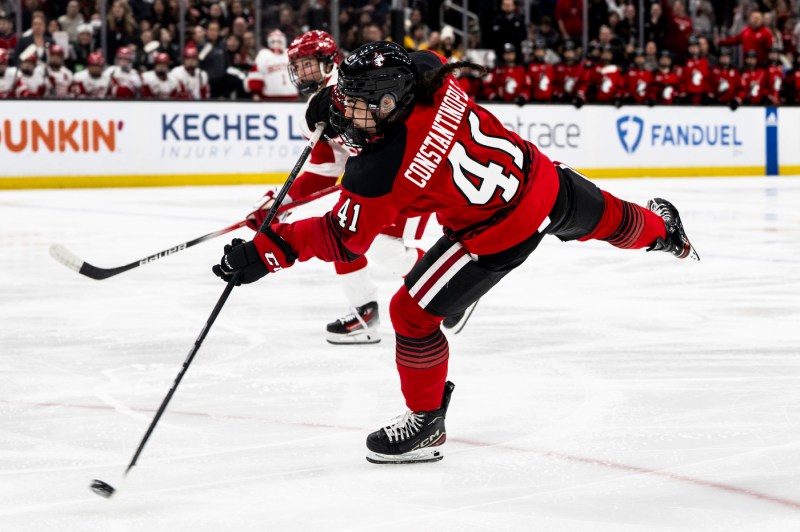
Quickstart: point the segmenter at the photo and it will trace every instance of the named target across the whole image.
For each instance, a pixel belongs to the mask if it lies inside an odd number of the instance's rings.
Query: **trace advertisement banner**
[[[0,101],[0,188],[48,186],[116,186],[282,182],[305,145],[303,120],[306,107],[301,103],[210,102],[172,102]],[[778,156],[782,167],[800,169],[800,152],[794,148],[800,141],[800,109],[741,108],[734,112],[722,107],[694,107],[586,106],[579,110],[567,105],[491,105],[486,106],[510,128],[536,144],[550,158],[570,165],[592,177],[686,176],[699,175],[761,175],[778,172]]]

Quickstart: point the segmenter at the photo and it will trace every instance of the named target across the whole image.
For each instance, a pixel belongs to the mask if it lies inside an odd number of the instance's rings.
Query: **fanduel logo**
[[[633,153],[638,147],[642,137],[644,129],[644,122],[641,118],[631,115],[620,117],[616,122],[618,137],[624,149],[628,153]]]

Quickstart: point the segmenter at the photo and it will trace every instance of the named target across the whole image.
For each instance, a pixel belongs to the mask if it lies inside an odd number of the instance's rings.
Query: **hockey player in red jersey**
[[[711,76],[710,92],[712,100],[722,104],[728,105],[735,110],[739,104],[737,97],[740,81],[739,79],[740,75],[737,69],[732,66],[731,61],[731,51],[727,48],[721,48],[718,62],[720,63],[712,69]]]
[[[64,49],[55,43],[48,48],[48,63],[44,70],[44,74],[46,85],[46,89],[45,96],[53,98],[66,98],[70,96],[70,89],[73,79],[73,73],[64,66]]]
[[[784,78],[784,69],[780,57],[780,49],[774,46],[770,51],[768,56],[769,62],[767,69],[766,95],[769,105],[780,106],[781,102]]]
[[[115,55],[115,65],[109,68],[109,98],[114,99],[134,99],[139,95],[141,88],[142,81],[139,72],[133,68],[133,63],[134,55],[131,49],[124,45],[118,49]]]
[[[19,65],[14,93],[16,98],[40,98],[44,96],[46,91],[46,82],[43,74],[43,70],[37,67],[38,55],[34,52],[27,55],[22,59]]]
[[[154,69],[143,73],[142,78],[142,97],[153,99],[175,99],[179,98],[181,89],[180,84],[175,77],[170,71],[170,59],[168,54],[161,52],[155,55],[154,60]]]
[[[5,99],[13,97],[16,83],[17,73],[17,68],[8,66],[8,54],[6,50],[0,47],[0,99]]]
[[[659,69],[654,73],[652,82],[650,85],[650,92],[647,103],[651,105],[656,104],[669,105],[674,103],[680,89],[680,81],[678,76],[672,67],[672,53],[664,49],[659,56]]]
[[[96,51],[89,54],[87,61],[87,68],[75,74],[73,80],[71,91],[77,98],[105,99],[109,89],[109,78],[106,72],[105,63],[102,52]]]
[[[738,92],[737,100],[739,104],[750,105],[762,105],[767,95],[767,84],[768,78],[766,69],[758,67],[758,56],[756,52],[752,50],[746,53],[745,66],[741,74]]]
[[[505,43],[503,50],[502,62],[488,75],[484,79],[485,99],[512,102],[522,105],[530,99],[530,81],[524,67],[518,64],[516,48],[512,43]]]
[[[789,74],[786,79],[787,89],[787,102],[796,105],[800,104],[800,58],[795,58],[794,69]]]
[[[534,43],[534,49],[532,62],[528,65],[527,70],[528,77],[530,84],[531,101],[536,102],[552,102],[553,96],[555,77],[553,66],[545,62],[545,57],[547,49],[544,39],[537,39]]]
[[[635,51],[634,62],[629,68],[626,74],[626,101],[639,104],[645,103],[648,97],[649,91],[649,85],[652,83],[653,75],[652,71],[648,70],[645,65],[645,55],[644,50],[640,48]]]
[[[694,105],[698,105],[706,103],[708,99],[710,75],[708,60],[700,55],[700,50],[699,39],[695,36],[691,36],[689,40],[689,44],[688,48],[689,56],[685,64],[679,70],[681,99],[687,103]]]
[[[563,62],[559,63],[554,66],[554,100],[562,102],[572,102],[576,94],[577,87],[581,66],[577,59],[575,45],[570,40],[565,43],[563,54]]]
[[[498,118],[469,99],[450,74],[465,63],[444,65],[441,57],[427,51],[410,54],[393,42],[373,42],[356,49],[342,63],[330,110],[331,128],[362,152],[348,161],[339,200],[327,215],[269,227],[247,242],[237,239],[225,248],[223,257],[212,271],[227,282],[233,277],[246,284],[314,257],[327,261],[352,261],[366,252],[380,230],[399,213],[409,216],[434,213],[446,232],[405,277],[404,283],[392,300],[390,312],[396,336],[396,363],[408,412],[367,437],[367,460],[379,463],[404,463],[440,460],[440,446],[447,440],[444,421],[453,385],[446,381],[450,346],[440,327],[443,318],[463,310],[519,265],[532,253],[546,233],[567,241],[603,240],[618,248],[665,251],[679,258],[698,258],[683,229],[677,209],[664,199],[652,199],[645,208],[619,199],[602,190],[566,165],[551,162],[536,146],[504,127]]]
[[[593,82],[596,87],[595,100],[599,103],[613,103],[617,105],[621,105],[625,92],[625,80],[622,72],[618,65],[614,64],[614,53],[612,45],[608,44],[603,47],[601,55],[601,63],[595,67],[595,76]]]
[[[589,46],[589,50],[581,63],[578,73],[578,82],[575,97],[572,102],[578,109],[588,101],[594,101],[597,88],[595,81],[597,77],[597,71],[599,64],[600,56],[598,43],[592,42]]]
[[[368,344],[380,341],[379,327],[380,323],[377,299],[377,287],[371,279],[366,256],[361,256],[357,260],[333,263],[351,311],[343,317],[327,324],[327,341],[333,344]],[[320,107],[327,120],[331,91],[336,82],[338,55],[338,49],[332,37],[324,31],[312,30],[295,39],[288,49],[289,65],[287,74],[296,88],[303,94],[316,94],[309,104],[308,114],[315,114]],[[344,170],[348,158],[358,153],[357,149],[345,145],[335,134],[316,144],[304,171],[296,179],[285,200],[289,202],[335,185]],[[429,216],[408,220],[404,215],[398,215],[396,219],[381,231],[371,252],[372,258],[384,263],[397,275],[405,275],[423,253],[418,248],[406,246],[403,239],[405,233],[409,233],[408,238],[419,239],[422,235]],[[270,189],[261,200],[255,210],[248,215],[248,226],[257,231],[273,202],[274,192]]]

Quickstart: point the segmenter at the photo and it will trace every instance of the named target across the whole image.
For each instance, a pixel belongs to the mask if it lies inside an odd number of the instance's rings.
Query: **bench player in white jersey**
[[[255,62],[245,80],[245,89],[252,94],[255,101],[263,99],[296,101],[298,97],[298,90],[288,77],[289,59],[286,48],[286,35],[279,30],[274,30],[268,36],[268,48],[260,50],[256,57]]]
[[[8,66],[8,52],[4,49],[0,48],[0,99],[5,99],[13,97],[14,89],[16,84],[17,68]]]
[[[106,99],[109,88],[109,78],[105,70],[105,61],[102,52],[96,51],[89,54],[87,61],[87,68],[75,74],[73,78],[73,83],[70,91],[78,98],[101,99]]]
[[[30,53],[21,58],[14,90],[14,96],[17,98],[42,98],[45,94],[46,88],[46,84],[42,69],[37,67],[38,57],[36,53]]]
[[[115,55],[115,65],[109,68],[109,98],[116,99],[132,99],[137,97],[141,90],[142,81],[139,72],[133,68],[133,64],[134,54],[130,48],[123,46],[118,49]]]
[[[170,71],[170,59],[167,53],[160,52],[155,55],[154,60],[154,70],[143,73],[142,78],[142,97],[154,99],[177,99],[180,95],[181,90],[180,84]]]
[[[202,100],[209,99],[210,95],[210,91],[207,73],[199,67],[199,55],[196,47],[192,46],[187,46],[184,51],[183,64],[172,69],[171,73],[180,85],[181,98],[189,100]]]
[[[46,83],[46,96],[53,98],[66,98],[70,96],[70,90],[73,80],[73,73],[64,66],[64,50],[60,45],[54,44],[48,49],[48,64],[44,68],[44,76]]]
[[[333,263],[351,309],[349,314],[328,324],[327,329],[327,340],[334,344],[375,343],[379,341],[379,315],[377,301],[377,286],[370,280],[367,257],[363,256],[355,261],[347,263]],[[317,94],[309,103],[307,116],[322,112],[326,122],[329,104],[329,91],[336,85],[338,54],[336,43],[325,31],[313,30],[295,39],[288,50],[289,64],[288,74],[292,82],[302,94]],[[285,201],[290,202],[292,198],[300,198],[334,185],[342,174],[348,158],[359,151],[348,147],[334,134],[334,138],[326,137],[326,141],[317,143],[302,173],[296,179]],[[393,273],[401,276],[407,273],[422,254],[420,249],[405,246],[403,236],[419,240],[429,217],[408,219],[400,215],[392,225],[385,227],[371,250],[370,257],[389,267]],[[273,203],[274,191],[270,190],[262,199],[258,208],[248,216],[249,226],[256,231]],[[302,120],[306,136],[311,136],[307,126]]]

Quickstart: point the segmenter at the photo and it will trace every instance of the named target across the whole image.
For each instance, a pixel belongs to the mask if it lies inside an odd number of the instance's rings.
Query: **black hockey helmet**
[[[337,85],[332,94],[330,113],[331,125],[347,145],[355,147],[362,147],[373,138],[384,133],[388,125],[403,118],[413,101],[416,69],[407,51],[401,46],[392,42],[378,41],[363,45],[348,55],[340,65]],[[366,110],[374,121],[374,125],[345,117],[346,105],[358,110],[357,105],[364,105],[365,101]]]

